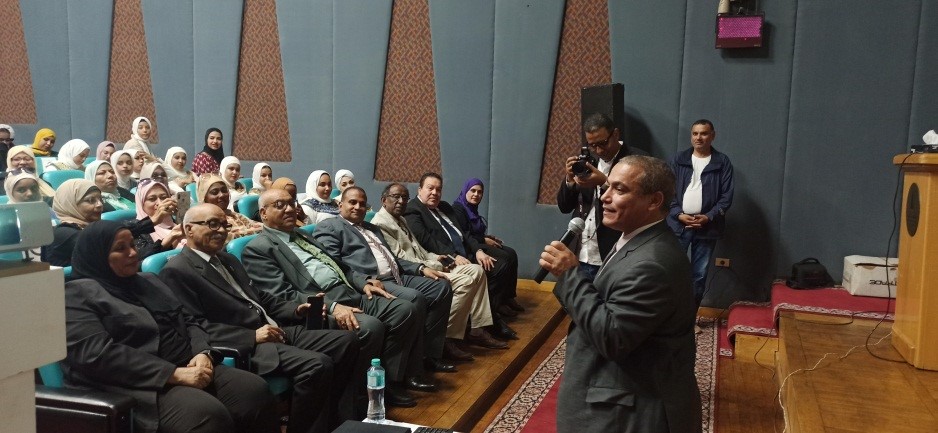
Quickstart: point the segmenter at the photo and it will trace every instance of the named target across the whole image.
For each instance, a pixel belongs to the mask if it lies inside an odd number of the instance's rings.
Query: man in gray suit
[[[401,299],[409,300],[426,312],[424,343],[425,369],[438,372],[456,372],[456,367],[441,360],[452,297],[452,289],[444,274],[422,264],[396,258],[388,247],[379,228],[364,220],[367,209],[367,195],[361,187],[349,186],[342,192],[340,206],[340,217],[328,219],[317,224],[313,237],[324,246],[327,253],[337,258],[354,270],[376,281],[376,285]]]
[[[674,175],[664,161],[644,156],[627,156],[613,167],[608,178],[609,187],[602,195],[602,224],[622,233],[592,282],[577,270],[578,258],[565,245],[556,241],[545,247],[539,263],[559,278],[553,292],[572,319],[568,339],[567,357],[558,396],[557,421],[558,432],[607,431],[634,433],[681,433],[701,431],[701,407],[694,369],[695,341],[693,330],[696,308],[691,289],[690,263],[664,220],[674,192]]]
[[[416,405],[415,399],[407,393],[406,388],[423,391],[436,390],[435,385],[419,378],[422,373],[423,345],[418,343],[426,315],[411,302],[399,299],[375,285],[375,280],[353,270],[325,252],[325,247],[303,232],[296,230],[296,203],[286,190],[267,190],[259,199],[259,211],[265,227],[244,249],[241,257],[246,271],[256,287],[273,295],[296,302],[303,302],[307,296],[324,293],[324,301],[331,320],[338,328],[357,331],[362,342],[362,350],[368,352],[374,341],[381,345],[382,363],[386,370],[388,381],[384,399],[390,406],[411,407]],[[364,375],[364,368],[356,369]]]

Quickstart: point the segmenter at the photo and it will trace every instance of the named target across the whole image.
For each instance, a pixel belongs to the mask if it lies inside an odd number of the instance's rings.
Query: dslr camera
[[[595,167],[597,163],[596,159],[591,155],[588,144],[583,144],[580,149],[580,153],[577,157],[577,161],[572,166],[572,170],[575,176],[580,178],[587,177],[592,171],[587,167],[587,163],[591,164]]]

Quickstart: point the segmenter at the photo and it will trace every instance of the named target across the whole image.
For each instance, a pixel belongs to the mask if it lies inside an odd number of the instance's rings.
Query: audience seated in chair
[[[273,174],[272,169],[268,163],[264,162],[256,163],[252,172],[252,176],[251,180],[252,186],[248,194],[252,194],[259,195],[271,187],[273,180]]]
[[[435,173],[426,173],[421,177],[417,200],[412,200],[408,203],[405,218],[407,224],[422,247],[433,254],[452,256],[457,265],[476,263],[482,265],[486,270],[488,280],[489,296],[494,324],[490,331],[493,335],[502,339],[517,339],[517,335],[507,324],[504,319],[497,311],[504,293],[514,293],[517,282],[516,275],[512,274],[506,263],[496,262],[492,263],[492,257],[485,253],[476,239],[461,231],[453,207],[441,199],[442,195],[442,177]]]
[[[405,186],[398,183],[392,183],[387,186],[382,194],[382,206],[371,222],[381,230],[383,237],[391,251],[398,258],[422,264],[433,269],[445,272],[445,276],[452,283],[453,297],[447,329],[447,342],[443,353],[450,359],[464,361],[472,359],[472,355],[462,350],[456,343],[465,338],[466,342],[488,348],[504,349],[508,347],[506,343],[493,338],[483,329],[493,324],[489,301],[486,275],[481,266],[476,264],[456,265],[451,258],[428,253],[416,240],[403,217],[410,196]],[[467,334],[467,321],[472,322]],[[441,259],[447,262],[448,267],[441,264]]]
[[[351,397],[353,379],[364,377],[364,371],[353,371],[359,352],[359,345],[355,334],[346,330],[307,330],[301,323],[306,314],[323,315],[322,311],[309,311],[310,304],[284,300],[263,291],[256,290],[240,262],[233,256],[224,251],[228,223],[222,210],[214,205],[202,204],[189,209],[183,222],[187,243],[181,254],[168,263],[160,273],[160,278],[171,288],[186,309],[198,318],[207,320],[206,327],[212,344],[235,347],[252,354],[251,361],[254,372],[261,375],[272,374],[284,375],[292,379],[293,387],[289,432],[327,432],[337,428],[342,421],[352,418],[351,404],[339,404],[343,394]],[[376,352],[364,356],[369,359],[380,355]]]
[[[309,224],[313,224],[305,213],[297,198],[298,194],[297,188],[295,182],[290,179],[285,177],[281,177],[276,179],[271,185],[269,189],[281,189],[287,191],[294,200],[296,212],[297,212],[297,226],[304,226]],[[260,221],[259,210],[256,216],[252,216],[252,219]]]
[[[48,172],[60,170],[75,170],[84,171],[84,161],[90,153],[90,146],[84,140],[78,139],[72,139],[64,144],[57,155],[57,159],[46,164],[44,168],[44,172]]]
[[[209,173],[214,174],[220,172],[220,162],[224,159],[223,140],[222,132],[217,128],[208,128],[205,133],[203,149],[193,158],[192,170],[196,177]]]
[[[58,153],[52,149],[56,141],[56,135],[54,131],[48,128],[44,128],[37,130],[31,150],[34,157],[57,157]]]
[[[95,156],[95,160],[110,161],[110,156],[116,152],[116,146],[113,142],[105,140],[103,141],[97,146]]]
[[[260,232],[263,226],[260,222],[254,221],[238,213],[233,211],[229,205],[230,199],[230,191],[224,181],[219,176],[209,174],[200,177],[198,185],[198,196],[201,202],[215,205],[224,210],[228,223],[232,226],[228,233],[228,241],[240,237]]]
[[[456,367],[442,361],[447,325],[452,298],[452,289],[444,274],[422,264],[394,257],[383,238],[380,229],[364,220],[367,206],[367,196],[363,189],[351,185],[343,192],[340,204],[340,217],[327,220],[318,224],[312,236],[324,246],[327,254],[338,259],[355,271],[370,277],[373,285],[390,293],[398,298],[410,301],[426,312],[424,327],[424,352],[426,368],[431,371],[454,372]]]
[[[132,151],[143,153],[144,162],[149,162],[160,161],[153,153],[152,149],[153,143],[149,140],[153,135],[154,125],[145,117],[140,116],[134,119],[132,123],[132,131],[130,139],[124,145],[122,150]],[[139,153],[135,156],[135,160],[139,155]],[[135,170],[139,172],[139,169]]]
[[[128,190],[119,186],[118,177],[113,168],[111,163],[105,160],[97,160],[86,166],[84,179],[94,182],[101,192],[102,198],[104,205],[104,212],[109,212],[117,210],[127,210],[134,209],[134,204],[135,196]],[[125,154],[129,159],[129,154]]]
[[[275,432],[279,432],[274,399],[262,378],[251,373],[221,365],[222,355],[210,346],[210,336],[183,307],[168,287],[153,274],[137,273],[140,264],[130,231],[118,222],[100,221],[88,226],[79,236],[72,260],[75,280],[66,284],[66,305],[67,354],[63,367],[66,385],[93,388],[131,396],[137,400],[134,420],[137,431]]]
[[[136,152],[122,150],[112,153],[109,161],[115,173],[117,181],[117,186],[128,191],[136,187],[138,181],[133,177],[135,161],[134,156]]]
[[[181,247],[183,236],[182,227],[172,220],[178,206],[175,198],[170,195],[165,184],[149,178],[141,180],[136,193],[136,218],[141,219],[150,219],[155,230],[151,233],[134,235],[134,239],[140,261],[151,255]]]
[[[8,151],[5,159],[7,164],[6,172],[2,173],[1,177],[5,178],[9,172],[19,169],[25,169],[31,171],[36,175],[36,161],[30,147],[20,145],[11,147]],[[55,195],[55,190],[37,175],[40,191],[44,199],[50,199]],[[8,193],[5,191],[0,191],[3,195]]]
[[[261,195],[259,205],[265,229],[245,247],[242,258],[246,271],[257,288],[273,295],[297,302],[303,302],[307,296],[325,293],[325,300],[331,322],[340,329],[357,330],[363,353],[381,352],[388,380],[385,396],[388,405],[412,408],[417,403],[407,392],[405,387],[421,390],[435,389],[434,385],[425,382],[418,378],[422,372],[423,344],[419,339],[422,335],[425,311],[418,308],[411,302],[395,298],[375,285],[366,275],[356,272],[327,254],[324,247],[311,237],[296,230],[296,213],[293,198],[284,190],[272,189]],[[360,365],[355,371],[364,371],[366,365]]]
[[[229,203],[228,208],[232,210],[236,210],[236,202],[242,197],[247,194],[247,190],[243,184],[239,182],[241,170],[241,165],[239,159],[233,156],[229,156],[222,159],[221,168],[218,174],[221,177],[229,192]]]
[[[308,224],[316,224],[327,219],[338,217],[338,204],[331,196],[333,188],[331,179],[328,173],[323,170],[316,170],[309,175],[306,184],[306,200],[302,202],[302,209],[307,218]]]

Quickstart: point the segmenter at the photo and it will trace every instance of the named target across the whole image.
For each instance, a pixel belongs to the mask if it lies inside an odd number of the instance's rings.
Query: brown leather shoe
[[[473,361],[474,359],[473,355],[460,349],[455,341],[448,339],[444,342],[443,355],[444,359],[447,359],[457,361]]]
[[[507,343],[496,339],[483,329],[479,328],[472,330],[465,338],[465,343],[471,344],[490,349],[507,349],[508,347]]]

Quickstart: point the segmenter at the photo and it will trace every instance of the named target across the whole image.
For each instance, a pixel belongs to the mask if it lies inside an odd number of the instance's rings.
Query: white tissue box
[[[843,285],[852,295],[861,296],[879,297],[883,298],[890,297],[895,298],[896,290],[896,283],[898,279],[898,258],[889,258],[887,267],[885,258],[854,255],[844,257],[843,274]],[[888,268],[888,281],[887,278],[887,270]]]

